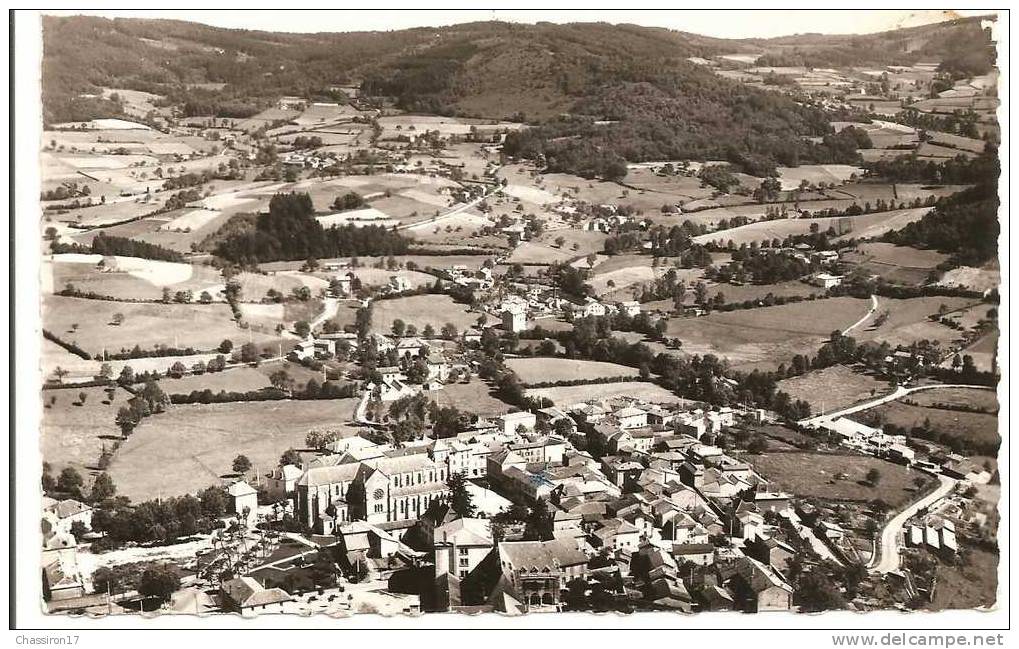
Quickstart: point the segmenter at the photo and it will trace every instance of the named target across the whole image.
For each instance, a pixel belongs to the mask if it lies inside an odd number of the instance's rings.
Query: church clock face
[[[384,491],[381,489],[376,489],[373,493],[373,497],[377,500],[381,500],[384,496]]]

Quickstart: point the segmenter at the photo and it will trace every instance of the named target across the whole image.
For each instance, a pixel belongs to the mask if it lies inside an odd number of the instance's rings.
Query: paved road
[[[932,384],[928,385],[911,387],[899,386],[893,392],[866,402],[837,411],[798,421],[800,425],[810,427],[845,416],[850,415],[896,400],[912,393],[929,390],[955,388],[991,390],[996,389],[991,387],[962,384]]]
[[[914,503],[891,519],[881,531],[880,551],[877,557],[872,558],[871,565],[867,567],[871,572],[886,573],[898,571],[900,564],[900,540],[903,536],[903,530],[905,523],[922,509],[931,506],[949,494],[955,486],[958,481],[943,475],[938,475],[940,484],[935,491]]]
[[[855,323],[841,332],[845,336],[861,325],[872,316],[875,314],[878,308],[878,300],[877,296],[872,294],[871,299],[872,305],[868,313]]]

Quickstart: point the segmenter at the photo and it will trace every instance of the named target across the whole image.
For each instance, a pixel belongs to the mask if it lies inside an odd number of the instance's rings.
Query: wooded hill
[[[589,98],[605,85],[646,82],[655,83],[661,71],[698,80],[696,68],[685,58],[741,52],[793,57],[812,65],[912,63],[920,59],[993,62],[993,52],[977,18],[863,36],[800,36],[766,40],[725,40],[656,28],[598,23],[532,25],[489,22],[384,32],[298,34],[226,29],[181,21],[76,17],[43,17],[43,97],[47,122],[91,117],[117,110],[113,103],[79,96],[107,87],[141,90],[169,96],[169,101],[207,103],[221,117],[241,117],[256,112],[283,94],[328,98],[334,94],[328,88],[349,83],[363,84],[366,93],[392,95],[407,109],[492,117],[548,118],[562,112],[572,112],[578,100]],[[197,88],[195,84],[225,84],[221,89]]]

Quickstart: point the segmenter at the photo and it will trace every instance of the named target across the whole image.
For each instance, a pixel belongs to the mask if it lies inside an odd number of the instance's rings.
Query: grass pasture
[[[116,412],[133,396],[122,388],[115,388],[111,402],[104,388],[91,387],[81,389],[76,388],[45,390],[42,394],[43,409],[40,430],[40,448],[43,460],[51,464],[55,477],[64,467],[71,466],[83,474],[95,467],[104,444],[108,446],[121,437],[121,433],[115,422]],[[86,394],[85,403],[80,402],[79,393]]]
[[[46,296],[43,300],[44,321],[50,331],[63,340],[75,343],[91,354],[100,354],[104,349],[111,353],[130,349],[136,345],[145,350],[159,345],[184,347],[189,346],[199,350],[213,349],[225,338],[240,339],[243,333],[232,319],[232,313],[227,305],[123,303],[58,296]],[[273,336],[251,332],[250,339],[259,344],[278,340]],[[123,323],[118,326],[110,323],[117,312],[124,316]]]
[[[851,368],[841,365],[837,365],[823,369],[812,371],[800,376],[782,380],[778,384],[779,389],[788,393],[793,400],[803,400],[809,403],[814,413],[828,412],[850,406],[875,395],[879,395],[889,391],[887,383],[855,371]]]
[[[223,482],[223,477],[232,474],[231,466],[233,458],[240,454],[246,455],[257,470],[266,472],[276,465],[281,454],[289,448],[303,449],[307,432],[314,428],[329,428],[341,431],[344,436],[356,435],[357,429],[349,424],[357,399],[309,401],[248,402],[222,404],[179,405],[145,419],[118,451],[109,471],[118,487],[118,492],[136,501],[163,496],[180,495]]]
[[[408,325],[412,324],[417,327],[419,333],[430,323],[437,332],[445,323],[450,322],[461,331],[474,325],[479,315],[469,312],[464,305],[456,303],[448,295],[428,294],[406,297],[373,301],[373,326],[376,331],[388,333],[394,320],[401,319]]]
[[[813,286],[797,280],[791,280],[774,284],[763,284],[759,285],[753,284],[740,285],[722,284],[711,284],[708,289],[708,295],[713,299],[715,295],[722,294],[725,302],[743,302],[747,300],[760,300],[770,294],[776,297],[787,297],[800,296],[805,297],[815,294],[820,295],[824,293],[823,289]]]
[[[908,430],[918,426],[926,427],[946,437],[960,440],[964,445],[968,442],[978,446],[997,445],[1000,441],[998,430],[998,418],[996,414],[967,412],[940,408],[919,406],[901,401],[894,401],[876,407],[867,411],[863,418],[878,418],[886,424],[894,424]],[[931,395],[931,399],[937,399],[938,395]]]
[[[791,218],[768,221],[759,221],[742,226],[694,237],[694,242],[704,244],[712,241],[724,244],[731,240],[738,246],[744,243],[770,241],[776,238],[781,240],[788,236],[809,233],[811,225],[816,224],[822,232],[832,227],[839,229],[842,217],[826,217],[822,218]],[[862,238],[876,237],[891,230],[899,229],[912,222],[919,220],[930,208],[912,208],[865,214],[849,218],[853,228],[845,237]],[[803,209],[811,209],[810,204],[803,204]]]
[[[518,375],[524,384],[529,385],[540,383],[562,381],[588,380],[592,381],[604,378],[626,377],[637,376],[638,371],[634,368],[606,362],[559,358],[518,358],[506,360],[506,365]]]
[[[936,404],[941,404],[960,407],[983,408],[990,412],[996,412],[998,408],[998,401],[997,394],[991,390],[959,388],[942,388],[944,389],[931,390],[918,392],[907,397],[909,402],[922,406],[932,406]]]
[[[931,250],[924,250],[887,243],[873,242],[858,245],[857,249],[844,255],[842,260],[859,266],[871,274],[878,275],[890,282],[909,285],[919,285],[925,283],[928,277],[937,266],[948,258],[948,255]]]
[[[959,338],[960,333],[938,322],[931,321],[929,316],[936,315],[943,304],[949,312],[972,305],[977,301],[969,298],[931,297],[896,299],[880,297],[878,307],[878,313],[888,311],[889,317],[883,324],[875,328],[873,318],[851,334],[859,341],[884,341],[893,346],[910,344],[923,339],[940,342],[945,345]]]
[[[691,354],[713,354],[727,359],[738,369],[768,368],[773,369],[781,363],[788,363],[795,354],[813,354],[834,330],[840,330],[855,322],[869,311],[869,300],[845,297],[827,299],[728,312],[717,312],[702,317],[670,319],[667,331],[669,337],[678,337],[683,343],[682,351]]]
[[[779,453],[767,453],[753,456],[752,461],[758,472],[775,486],[799,496],[817,498],[821,500],[865,502],[881,498],[895,509],[916,497],[916,487],[913,483],[914,478],[921,474],[909,471],[906,467],[888,462],[871,456],[789,452]],[[874,467],[882,474],[878,486],[872,486],[866,482],[865,476]],[[840,474],[848,474],[845,479],[835,479]]]
[[[246,366],[240,366],[231,368],[221,372],[185,376],[178,379],[167,378],[160,382],[161,386],[167,394],[187,394],[196,390],[200,391],[208,389],[215,393],[220,391],[235,392],[244,392],[256,390],[269,386],[269,378],[257,369]]]
[[[939,563],[937,569],[937,584],[934,594],[934,599],[928,608],[936,611],[956,609],[970,610],[985,607],[989,609],[997,604],[999,556],[982,548],[968,548],[967,561],[955,564]]]
[[[490,387],[486,382],[474,377],[469,383],[461,383],[447,384],[440,390],[427,393],[429,397],[443,407],[452,406],[470,411],[482,417],[490,417],[502,415],[510,411],[511,407],[493,395]]]

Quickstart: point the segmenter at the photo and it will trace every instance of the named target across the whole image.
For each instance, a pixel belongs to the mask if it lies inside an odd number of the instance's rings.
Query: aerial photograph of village
[[[191,19],[42,15],[39,236],[42,385],[18,385],[40,395],[41,535],[37,530],[44,613],[89,622],[110,616],[324,614],[329,616],[604,612],[676,614],[993,609],[999,600],[999,145],[996,16],[929,11],[892,30],[733,39],[633,23],[509,21],[444,22],[439,11],[429,26],[324,32],[309,15],[303,28],[274,31],[210,26],[196,10]]]

